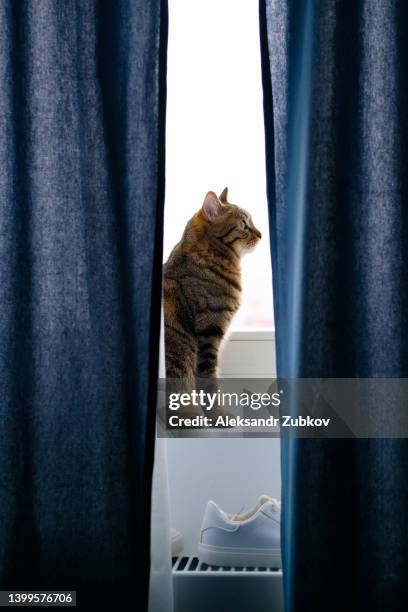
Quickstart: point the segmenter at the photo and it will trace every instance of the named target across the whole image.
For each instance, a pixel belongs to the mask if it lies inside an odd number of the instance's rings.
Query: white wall
[[[175,439],[167,441],[169,468],[170,502],[172,526],[178,529],[185,537],[185,554],[196,555],[202,517],[207,501],[213,498],[226,512],[237,513],[243,508],[248,509],[253,505],[261,494],[267,494],[280,499],[280,449],[279,440],[273,439]]]
[[[278,439],[253,438],[239,439],[227,439],[195,438],[193,439],[168,439],[170,503],[172,525],[184,535],[186,544],[185,553],[189,555],[196,554],[202,517],[207,501],[213,498],[226,512],[237,513],[243,508],[249,509],[263,493],[280,499],[280,443]],[[221,355],[221,375],[225,377],[240,378],[265,378],[265,389],[260,389],[256,381],[257,391],[267,390],[269,379],[275,377],[275,342],[273,333],[258,332],[232,333]]]

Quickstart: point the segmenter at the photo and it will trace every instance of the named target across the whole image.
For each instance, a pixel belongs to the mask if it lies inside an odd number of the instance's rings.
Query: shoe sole
[[[260,567],[281,569],[282,566],[280,549],[265,549],[235,548],[219,547],[200,543],[198,546],[198,557],[201,562],[209,565],[229,567]]]

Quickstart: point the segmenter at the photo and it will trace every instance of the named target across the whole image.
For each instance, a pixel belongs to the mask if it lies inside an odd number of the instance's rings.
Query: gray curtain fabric
[[[401,0],[361,0],[340,2],[335,0],[260,0],[268,183],[277,334],[278,375],[284,377],[408,377],[408,214],[407,185],[408,118],[407,79],[408,4]],[[406,440],[282,440],[284,574],[286,611],[352,610],[393,612],[408,609],[408,446]]]
[[[124,610],[130,604],[146,608],[149,559],[149,513],[154,434],[155,385],[159,339],[164,157],[165,52],[167,26],[165,1],[131,0],[109,1],[1,0],[0,5],[0,500],[0,588],[77,589],[79,607],[112,601]]]

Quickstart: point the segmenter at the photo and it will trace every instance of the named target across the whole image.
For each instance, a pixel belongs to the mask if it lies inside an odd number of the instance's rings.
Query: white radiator
[[[200,563],[197,557],[181,556],[173,559],[173,571],[175,612],[266,612],[282,612],[283,608],[282,585],[282,571],[275,569],[246,567],[248,568],[215,567]]]

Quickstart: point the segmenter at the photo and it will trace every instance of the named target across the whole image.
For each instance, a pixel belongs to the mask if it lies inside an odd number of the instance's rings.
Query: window
[[[228,185],[230,200],[249,210],[263,237],[256,250],[243,258],[243,303],[233,322],[234,333],[230,334],[221,354],[220,367],[222,377],[247,378],[275,377],[275,371],[271,272],[269,246],[267,207],[265,188],[265,162],[258,4],[255,0],[169,0],[170,18],[168,61],[168,83],[165,233],[164,251],[165,259],[180,238],[186,222],[199,208],[207,191],[213,190],[219,193]],[[231,512],[250,507],[262,492],[278,497],[280,493],[279,440],[266,438],[250,439],[202,438],[167,440],[172,525],[184,534],[184,555],[195,555],[203,510],[208,500],[213,499]],[[265,465],[276,466],[276,469],[263,470]]]
[[[165,259],[180,238],[186,222],[200,207],[207,191],[214,190],[219,194],[226,185],[229,189],[229,199],[250,212],[263,237],[256,250],[243,258],[243,303],[233,322],[232,329],[273,329],[272,289],[266,194],[264,136],[258,6],[258,2],[234,2],[227,0],[170,0],[169,4],[171,28],[169,34],[168,63],[168,87],[166,165],[166,197],[164,251]]]

